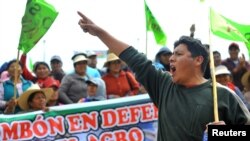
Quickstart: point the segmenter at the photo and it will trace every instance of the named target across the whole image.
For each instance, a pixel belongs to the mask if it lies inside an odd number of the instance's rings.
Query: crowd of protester
[[[38,61],[34,63],[33,70],[28,69],[26,62],[27,54],[22,54],[20,60],[11,60],[1,65],[0,94],[0,114],[10,114],[23,113],[38,110],[42,110],[47,111],[50,106],[54,106],[77,103],[97,101],[130,96],[147,93],[144,88],[138,83],[132,71],[130,71],[126,64],[122,61],[114,54],[110,52],[107,52],[107,59],[102,68],[97,68],[97,55],[94,51],[88,52],[76,52],[72,57],[72,62],[74,69],[71,73],[66,73],[63,69],[63,63],[60,55],[55,55],[51,57],[50,64],[43,61]]]
[[[37,110],[48,110],[50,106],[87,102],[111,99],[130,96],[147,93],[143,86],[136,80],[135,75],[121,59],[113,53],[108,51],[106,61],[103,65],[103,68],[97,68],[98,58],[97,54],[93,51],[85,52],[76,52],[72,57],[72,62],[74,69],[71,73],[66,74],[63,68],[63,63],[60,55],[53,55],[49,63],[42,61],[35,62],[32,72],[27,68],[26,63],[27,54],[22,54],[20,60],[11,60],[2,64],[0,70],[1,77],[0,82],[0,113],[7,114],[22,113]],[[239,55],[240,49],[239,44],[233,43],[228,47],[229,57],[223,60],[222,59],[219,51],[213,51],[215,69],[216,81],[222,85],[227,87],[238,95],[249,110],[250,110],[250,64],[245,59],[244,55]],[[170,63],[169,59],[173,53],[168,47],[164,46],[157,53],[154,60],[152,60],[152,64],[156,69],[167,72],[170,72]]]

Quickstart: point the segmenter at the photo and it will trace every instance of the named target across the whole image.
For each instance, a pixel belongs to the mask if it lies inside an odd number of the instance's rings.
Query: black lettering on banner
[[[29,9],[29,13],[34,16],[34,15],[40,11],[41,9],[40,5],[38,4],[34,4],[34,6],[33,6]]]
[[[250,135],[250,125],[209,125],[208,128],[208,141],[214,141],[229,140],[229,139],[241,141],[249,141]]]

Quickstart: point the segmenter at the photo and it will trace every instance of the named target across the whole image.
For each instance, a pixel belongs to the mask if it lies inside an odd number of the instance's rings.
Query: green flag
[[[43,0],[28,0],[26,6],[25,12],[23,17],[22,20],[22,26],[18,49],[23,51],[24,53],[28,53],[45,34],[48,30],[56,18],[58,14],[52,5],[49,4]]]
[[[237,23],[215,12],[214,10],[210,9],[210,28],[213,34],[225,39],[236,41],[240,41],[245,42],[246,45],[248,49],[248,52],[250,52],[250,25],[245,25]]]
[[[144,2],[145,7],[146,21],[146,27],[147,31],[152,31],[154,35],[155,39],[157,43],[157,44],[162,45],[166,45],[166,42],[167,38],[165,34],[162,29],[158,23],[156,19],[150,10],[145,1]]]

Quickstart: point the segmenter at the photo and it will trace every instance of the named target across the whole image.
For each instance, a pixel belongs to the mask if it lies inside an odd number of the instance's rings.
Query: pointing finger
[[[79,11],[77,11],[78,15],[81,17],[82,17],[83,20],[88,20],[88,18],[83,14]]]

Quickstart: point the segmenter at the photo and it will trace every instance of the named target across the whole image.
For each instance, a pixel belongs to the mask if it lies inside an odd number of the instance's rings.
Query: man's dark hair
[[[204,73],[207,66],[208,60],[209,62],[209,57],[208,53],[206,49],[199,39],[197,39],[187,36],[182,36],[174,43],[174,47],[175,49],[178,45],[183,44],[187,45],[187,49],[191,52],[192,57],[202,56],[204,59],[201,65],[201,71]]]

